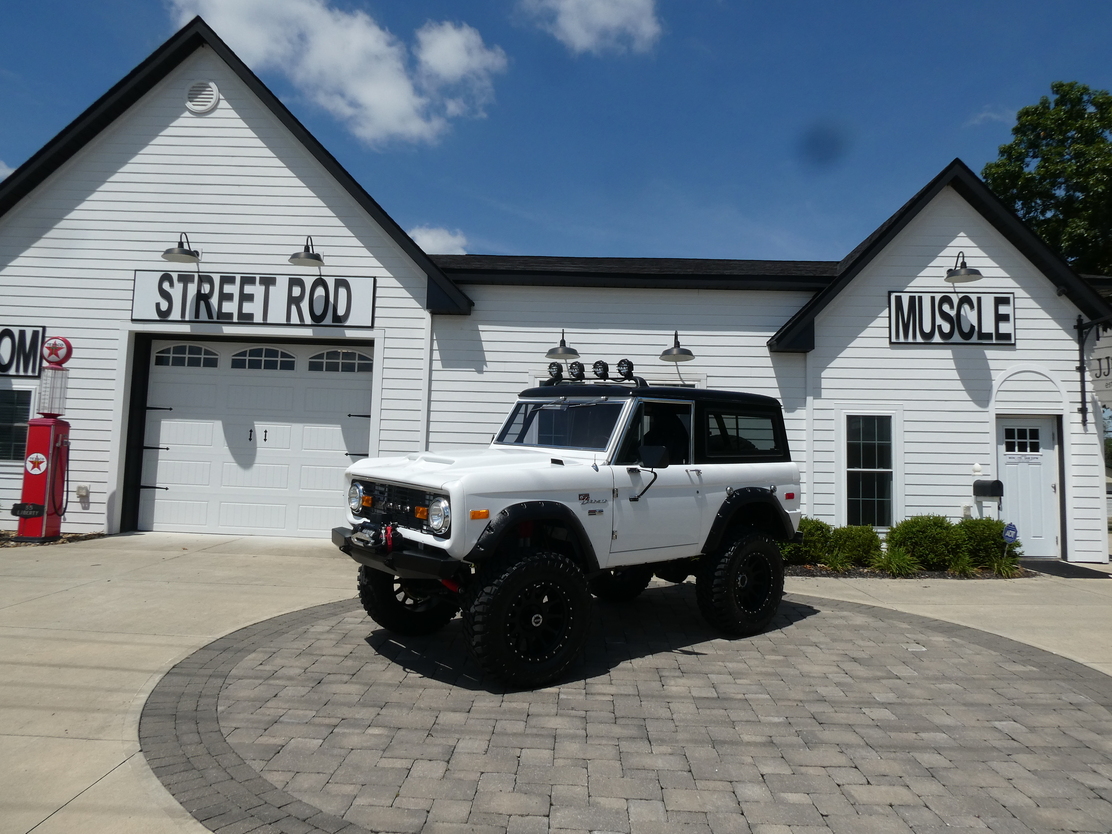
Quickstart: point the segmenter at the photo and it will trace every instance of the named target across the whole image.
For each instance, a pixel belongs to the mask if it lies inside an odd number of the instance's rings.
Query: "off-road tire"
[[[589,581],[589,590],[595,597],[604,602],[619,603],[633,600],[645,590],[653,575],[653,568],[648,565],[634,565],[600,573]]]
[[[459,609],[458,604],[436,579],[405,579],[361,565],[358,576],[359,598],[366,612],[374,621],[387,630],[404,635],[425,635],[439,630],[453,618]]]
[[[777,544],[766,536],[748,529],[734,538],[714,554],[701,560],[696,580],[696,599],[702,615],[712,626],[732,637],[756,634],[763,630],[775,616],[783,595],[784,579],[783,561]]]
[[[484,672],[512,687],[535,687],[559,678],[581,654],[588,635],[591,603],[584,574],[572,560],[558,553],[528,550],[508,554],[485,565],[479,570],[464,602],[462,613],[464,628],[473,657]]]

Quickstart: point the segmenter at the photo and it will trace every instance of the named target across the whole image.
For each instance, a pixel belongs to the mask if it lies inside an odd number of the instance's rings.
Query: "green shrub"
[[[823,555],[822,563],[832,571],[838,573],[844,573],[850,571],[855,565],[853,561],[846,552],[832,548]]]
[[[854,566],[868,566],[881,551],[881,543],[879,535],[872,526],[847,526],[834,529],[831,536],[830,548],[832,553],[837,553],[841,559],[847,561]]]
[[[800,520],[799,530],[802,535],[802,542],[793,542],[784,544],[781,549],[785,563],[795,565],[821,563],[827,552],[829,552],[832,529],[830,525],[820,520],[805,517]]]
[[[946,517],[935,515],[911,516],[899,522],[889,530],[886,540],[888,549],[894,547],[904,550],[926,570],[948,570],[952,561],[967,551],[966,539]]]
[[[965,539],[972,564],[977,568],[991,569],[1005,554],[1013,559],[1023,554],[1019,542],[1006,545],[1003,539],[1004,521],[987,518],[964,518],[957,524],[957,528]]]
[[[921,566],[917,559],[905,549],[890,544],[887,549],[876,556],[870,566],[875,570],[887,572],[895,577],[906,577],[914,575],[921,570]]]
[[[1001,553],[991,559],[987,567],[989,567],[995,575],[1005,578],[1015,578],[1022,575],[1022,570],[1018,563],[1018,557],[1008,554]]]
[[[948,572],[958,577],[967,578],[974,576],[976,573],[976,569],[968,553],[963,551],[950,560]]]

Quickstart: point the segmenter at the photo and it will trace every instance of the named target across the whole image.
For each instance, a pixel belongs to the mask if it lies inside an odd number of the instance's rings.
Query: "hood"
[[[545,449],[491,446],[486,448],[473,448],[411,454],[403,457],[375,458],[358,461],[347,469],[348,477],[423,487],[436,490],[444,490],[447,484],[460,480],[469,475],[489,471],[560,469],[572,466],[589,466],[596,461],[600,463],[605,459],[604,453],[561,449]]]

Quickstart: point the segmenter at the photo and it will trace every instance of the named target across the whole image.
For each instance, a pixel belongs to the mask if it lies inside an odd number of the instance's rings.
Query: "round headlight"
[[[451,521],[451,515],[450,504],[447,498],[439,497],[430,502],[428,513],[428,524],[433,533],[442,534],[448,531]]]
[[[358,515],[362,509],[362,503],[364,492],[362,485],[354,481],[350,486],[348,492],[348,498],[349,508],[353,514]]]

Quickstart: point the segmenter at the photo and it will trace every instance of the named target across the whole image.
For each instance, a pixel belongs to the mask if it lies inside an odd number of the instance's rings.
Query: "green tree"
[[[1042,97],[1038,104],[1026,106],[1018,111],[1016,125],[1012,128],[1013,141],[999,147],[999,158],[983,167],[982,176],[990,188],[1078,272],[1112,275],[1112,94],[1075,82],[1055,82],[1050,85],[1055,98]]]

